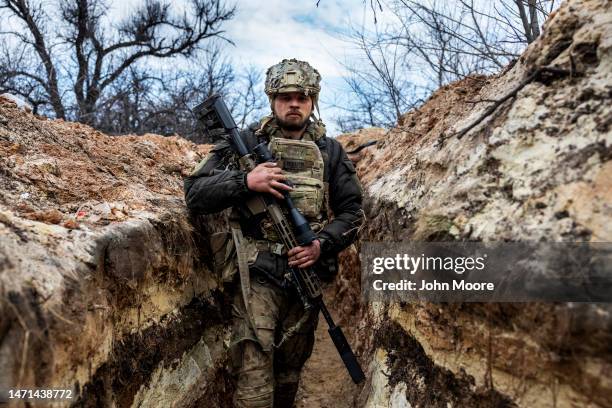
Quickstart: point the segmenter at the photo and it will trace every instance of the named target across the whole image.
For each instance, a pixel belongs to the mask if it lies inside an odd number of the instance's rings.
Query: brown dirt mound
[[[13,209],[18,215],[31,219],[54,224],[64,223],[66,227],[75,228],[81,221],[105,222],[125,220],[132,210],[151,210],[157,205],[155,200],[173,199],[182,195],[182,179],[209,150],[210,146],[193,144],[179,137],[165,137],[149,134],[142,136],[130,135],[111,137],[82,124],[46,119],[21,110],[12,102],[2,97],[0,106],[0,204]],[[87,217],[96,212],[97,218]]]

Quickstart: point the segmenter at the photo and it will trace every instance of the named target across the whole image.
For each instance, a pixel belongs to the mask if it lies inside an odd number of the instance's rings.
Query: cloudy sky
[[[238,3],[238,12],[236,17],[228,26],[228,36],[237,44],[231,52],[237,59],[265,67],[271,65],[286,57],[293,57],[310,61],[314,64],[324,77],[341,76],[343,72],[338,60],[346,51],[346,44],[340,40],[340,34],[348,29],[350,24],[360,24],[364,16],[364,5],[361,0],[323,0],[317,9],[315,0],[288,1],[284,0],[271,0],[264,3],[253,0],[243,0]]]
[[[351,53],[351,49],[342,39],[342,34],[347,32],[351,26],[373,26],[373,13],[370,7],[370,0],[322,0],[317,8],[315,0],[236,0],[237,13],[233,20],[224,26],[227,38],[234,42],[236,46],[227,46],[224,51],[229,55],[235,65],[254,65],[264,73],[268,67],[286,58],[296,58],[310,62],[322,74],[321,114],[331,136],[339,132],[331,120],[339,113],[329,104],[349,97],[342,78],[345,73],[341,63]],[[112,2],[112,13],[116,19],[129,15],[130,10],[142,3],[142,0],[125,0]],[[390,10],[376,13],[378,25],[392,18]]]
[[[263,70],[285,58],[295,58],[309,62],[322,74],[321,113],[328,126],[330,133],[337,133],[331,119],[337,112],[329,106],[332,101],[342,97],[347,92],[343,85],[344,70],[340,62],[351,52],[346,43],[341,40],[341,35],[352,25],[361,25],[365,18],[370,18],[372,14],[361,0],[322,0],[317,8],[315,0],[300,0],[296,1],[272,0],[264,2],[253,0],[243,0],[238,2],[238,12],[236,18],[227,26],[228,36],[237,45],[228,50],[235,62],[253,64]]]
[[[264,74],[268,67],[286,58],[295,58],[308,61],[322,74],[322,89],[320,97],[321,114],[330,135],[337,135],[339,132],[332,119],[342,112],[330,105],[335,102],[340,103],[350,97],[350,93],[343,82],[345,71],[341,63],[349,56],[356,53],[341,37],[353,27],[365,26],[370,28],[374,27],[374,14],[370,5],[370,0],[321,0],[318,8],[315,0],[225,0],[227,4],[236,4],[237,8],[236,16],[223,26],[227,38],[234,42],[234,46],[227,44],[223,49],[238,71],[240,66],[255,66]],[[146,0],[109,0],[108,24],[112,24],[129,17],[135,9],[143,5]],[[383,11],[377,10],[376,17],[379,25],[383,25],[394,20],[393,15],[387,6]],[[187,0],[175,0],[171,2],[174,10],[180,12],[186,9]],[[7,28],[20,28],[21,22],[9,18]],[[148,61],[152,64],[167,65],[165,61]],[[53,14],[54,10],[50,8],[46,12]]]

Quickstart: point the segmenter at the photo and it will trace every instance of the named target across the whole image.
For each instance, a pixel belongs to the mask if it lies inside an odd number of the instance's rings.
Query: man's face
[[[275,116],[280,127],[287,130],[295,131],[303,129],[308,121],[311,114],[313,106],[311,97],[305,95],[299,92],[290,92],[288,93],[281,93],[276,96],[273,104]]]

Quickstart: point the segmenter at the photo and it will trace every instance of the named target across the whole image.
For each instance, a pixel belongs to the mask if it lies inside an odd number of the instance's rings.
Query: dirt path
[[[361,388],[354,385],[339,356],[327,332],[327,325],[321,315],[316,334],[316,340],[313,353],[302,372],[300,387],[296,400],[296,407],[301,408],[352,408]]]

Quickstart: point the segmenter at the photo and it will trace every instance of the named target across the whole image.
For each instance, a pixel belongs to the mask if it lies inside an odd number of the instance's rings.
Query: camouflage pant
[[[274,347],[280,340],[284,332],[295,325],[304,315],[304,310],[296,295],[288,294],[277,286],[263,279],[255,277],[251,282],[252,298],[251,306],[255,328],[251,327],[244,305],[242,294],[238,290],[234,297],[232,336],[230,351],[232,363],[232,371],[235,378],[236,387],[233,404],[237,407],[258,407],[275,408],[292,407],[299,382],[301,369],[311,354],[314,343],[314,333],[318,320],[318,312],[311,313],[296,334],[287,340],[278,348]]]

